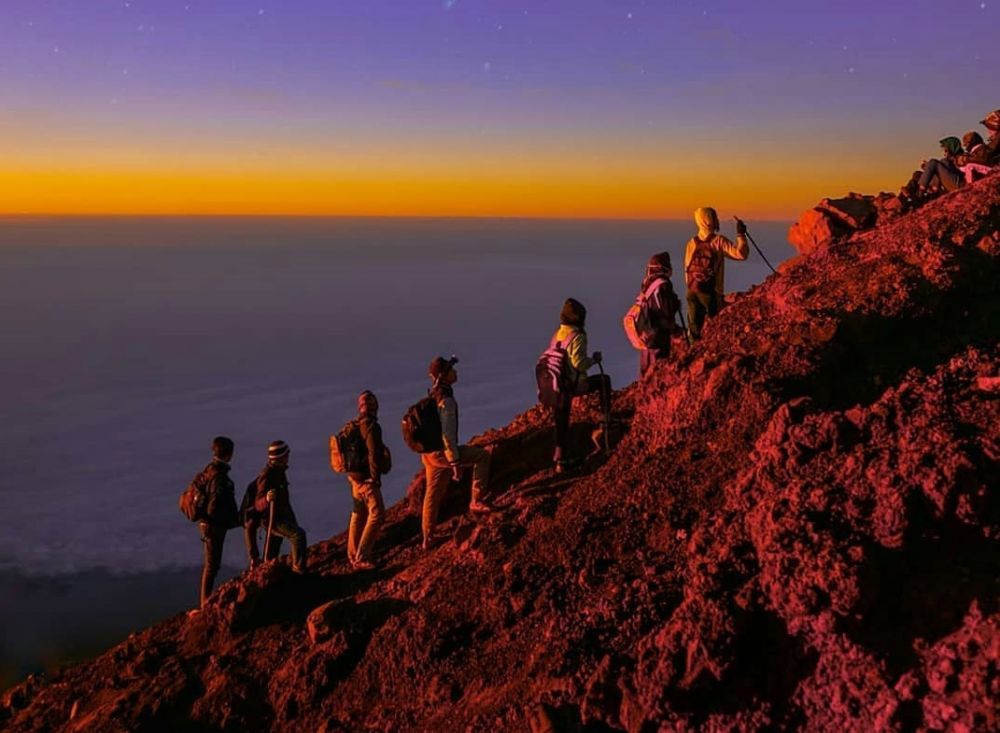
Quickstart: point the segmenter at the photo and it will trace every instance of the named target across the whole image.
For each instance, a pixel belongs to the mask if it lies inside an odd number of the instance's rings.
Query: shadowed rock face
[[[611,460],[592,457],[576,476],[554,475],[548,468],[551,438],[546,414],[535,408],[480,440],[494,444],[496,513],[478,520],[461,515],[468,487],[460,487],[443,507],[448,539],[426,554],[419,549],[419,523],[404,501],[389,511],[379,570],[349,574],[342,536],[315,546],[307,578],[272,564],[220,587],[206,613],[192,619],[176,617],[131,638],[103,656],[47,679],[31,679],[4,694],[0,717],[10,731],[313,731],[532,731],[996,730],[998,719],[1000,463],[1000,177],[994,176],[883,225],[799,259],[722,311],[698,345],[615,397],[615,410],[631,423]],[[585,400],[575,414],[578,445],[587,445],[598,406]],[[418,477],[411,488],[414,500],[423,490]]]

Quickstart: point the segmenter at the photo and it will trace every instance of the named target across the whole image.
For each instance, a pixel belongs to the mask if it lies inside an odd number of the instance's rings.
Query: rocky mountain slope
[[[784,265],[781,274],[738,298],[708,327],[704,341],[615,397],[615,409],[630,425],[611,458],[592,457],[576,476],[556,476],[548,466],[552,440],[546,416],[536,407],[480,441],[494,443],[496,513],[479,520],[460,514],[468,489],[461,486],[445,508],[448,539],[426,554],[419,549],[419,522],[405,501],[390,509],[379,570],[350,574],[342,535],[315,545],[307,578],[274,563],[221,587],[204,615],[168,619],[91,661],[45,679],[31,678],[3,695],[0,726],[10,731],[746,731],[983,731],[1000,729],[1000,544],[1000,174]],[[597,405],[585,401],[575,415],[578,443],[587,445]],[[416,501],[423,486],[418,477],[410,488]]]

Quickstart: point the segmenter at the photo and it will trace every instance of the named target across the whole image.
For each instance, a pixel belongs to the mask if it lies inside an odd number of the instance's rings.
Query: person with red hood
[[[685,278],[687,289],[688,319],[689,332],[692,339],[699,339],[706,319],[716,316],[724,302],[724,271],[726,258],[742,261],[747,259],[749,252],[746,228],[742,221],[737,221],[737,239],[736,244],[720,234],[718,215],[713,208],[703,207],[695,210],[694,217],[699,232],[687,244],[685,254]]]

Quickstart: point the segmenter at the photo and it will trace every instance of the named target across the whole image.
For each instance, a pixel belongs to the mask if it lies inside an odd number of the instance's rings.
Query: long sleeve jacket
[[[584,329],[564,324],[559,327],[552,340],[562,343],[567,353],[567,357],[573,373],[573,380],[574,386],[587,377],[587,371],[597,363],[587,354],[588,346],[587,334]]]
[[[238,515],[235,499],[235,487],[229,474],[230,468],[229,464],[216,458],[202,472],[207,499],[206,506],[206,521],[214,525],[230,528],[238,525]]]
[[[747,259],[749,252],[748,241],[746,235],[738,235],[736,243],[719,234],[715,234],[707,243],[701,246],[707,246],[722,255],[716,259],[715,288],[720,298],[725,294],[724,278],[725,258],[741,261]],[[687,243],[684,262],[686,272],[696,249],[698,245],[698,238],[693,238]]]
[[[459,459],[459,442],[458,438],[459,420],[459,412],[457,403],[450,388],[442,386],[437,388],[434,393],[442,430],[442,440],[444,447],[444,452],[449,463],[457,463]]]
[[[287,469],[283,466],[269,465],[262,470],[257,479],[257,490],[255,502],[255,508],[263,517],[267,517],[269,510],[266,496],[269,491],[274,491],[275,516],[282,519],[286,518],[295,521],[295,516],[290,501],[289,483],[287,479]]]

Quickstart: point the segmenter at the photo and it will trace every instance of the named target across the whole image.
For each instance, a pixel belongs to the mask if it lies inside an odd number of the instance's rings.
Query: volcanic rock
[[[405,500],[388,510],[377,571],[352,573],[341,535],[311,547],[309,576],[300,579],[277,562],[222,585],[199,616],[171,618],[90,661],[17,686],[0,698],[0,722],[10,731],[562,731],[1000,731],[998,660],[1000,653],[1000,349],[1000,176],[993,176],[853,235],[830,213],[816,212],[843,240],[805,255],[729,305],[706,326],[702,341],[614,396],[613,410],[628,426],[612,455],[591,454],[577,473],[556,475],[551,468],[551,416],[537,406],[479,439],[494,446],[490,515],[467,517],[468,482],[455,486],[442,507],[442,542],[422,552],[419,520]],[[591,431],[602,419],[595,394],[574,405],[573,449],[589,455]],[[419,476],[412,484],[413,507],[424,486]]]

